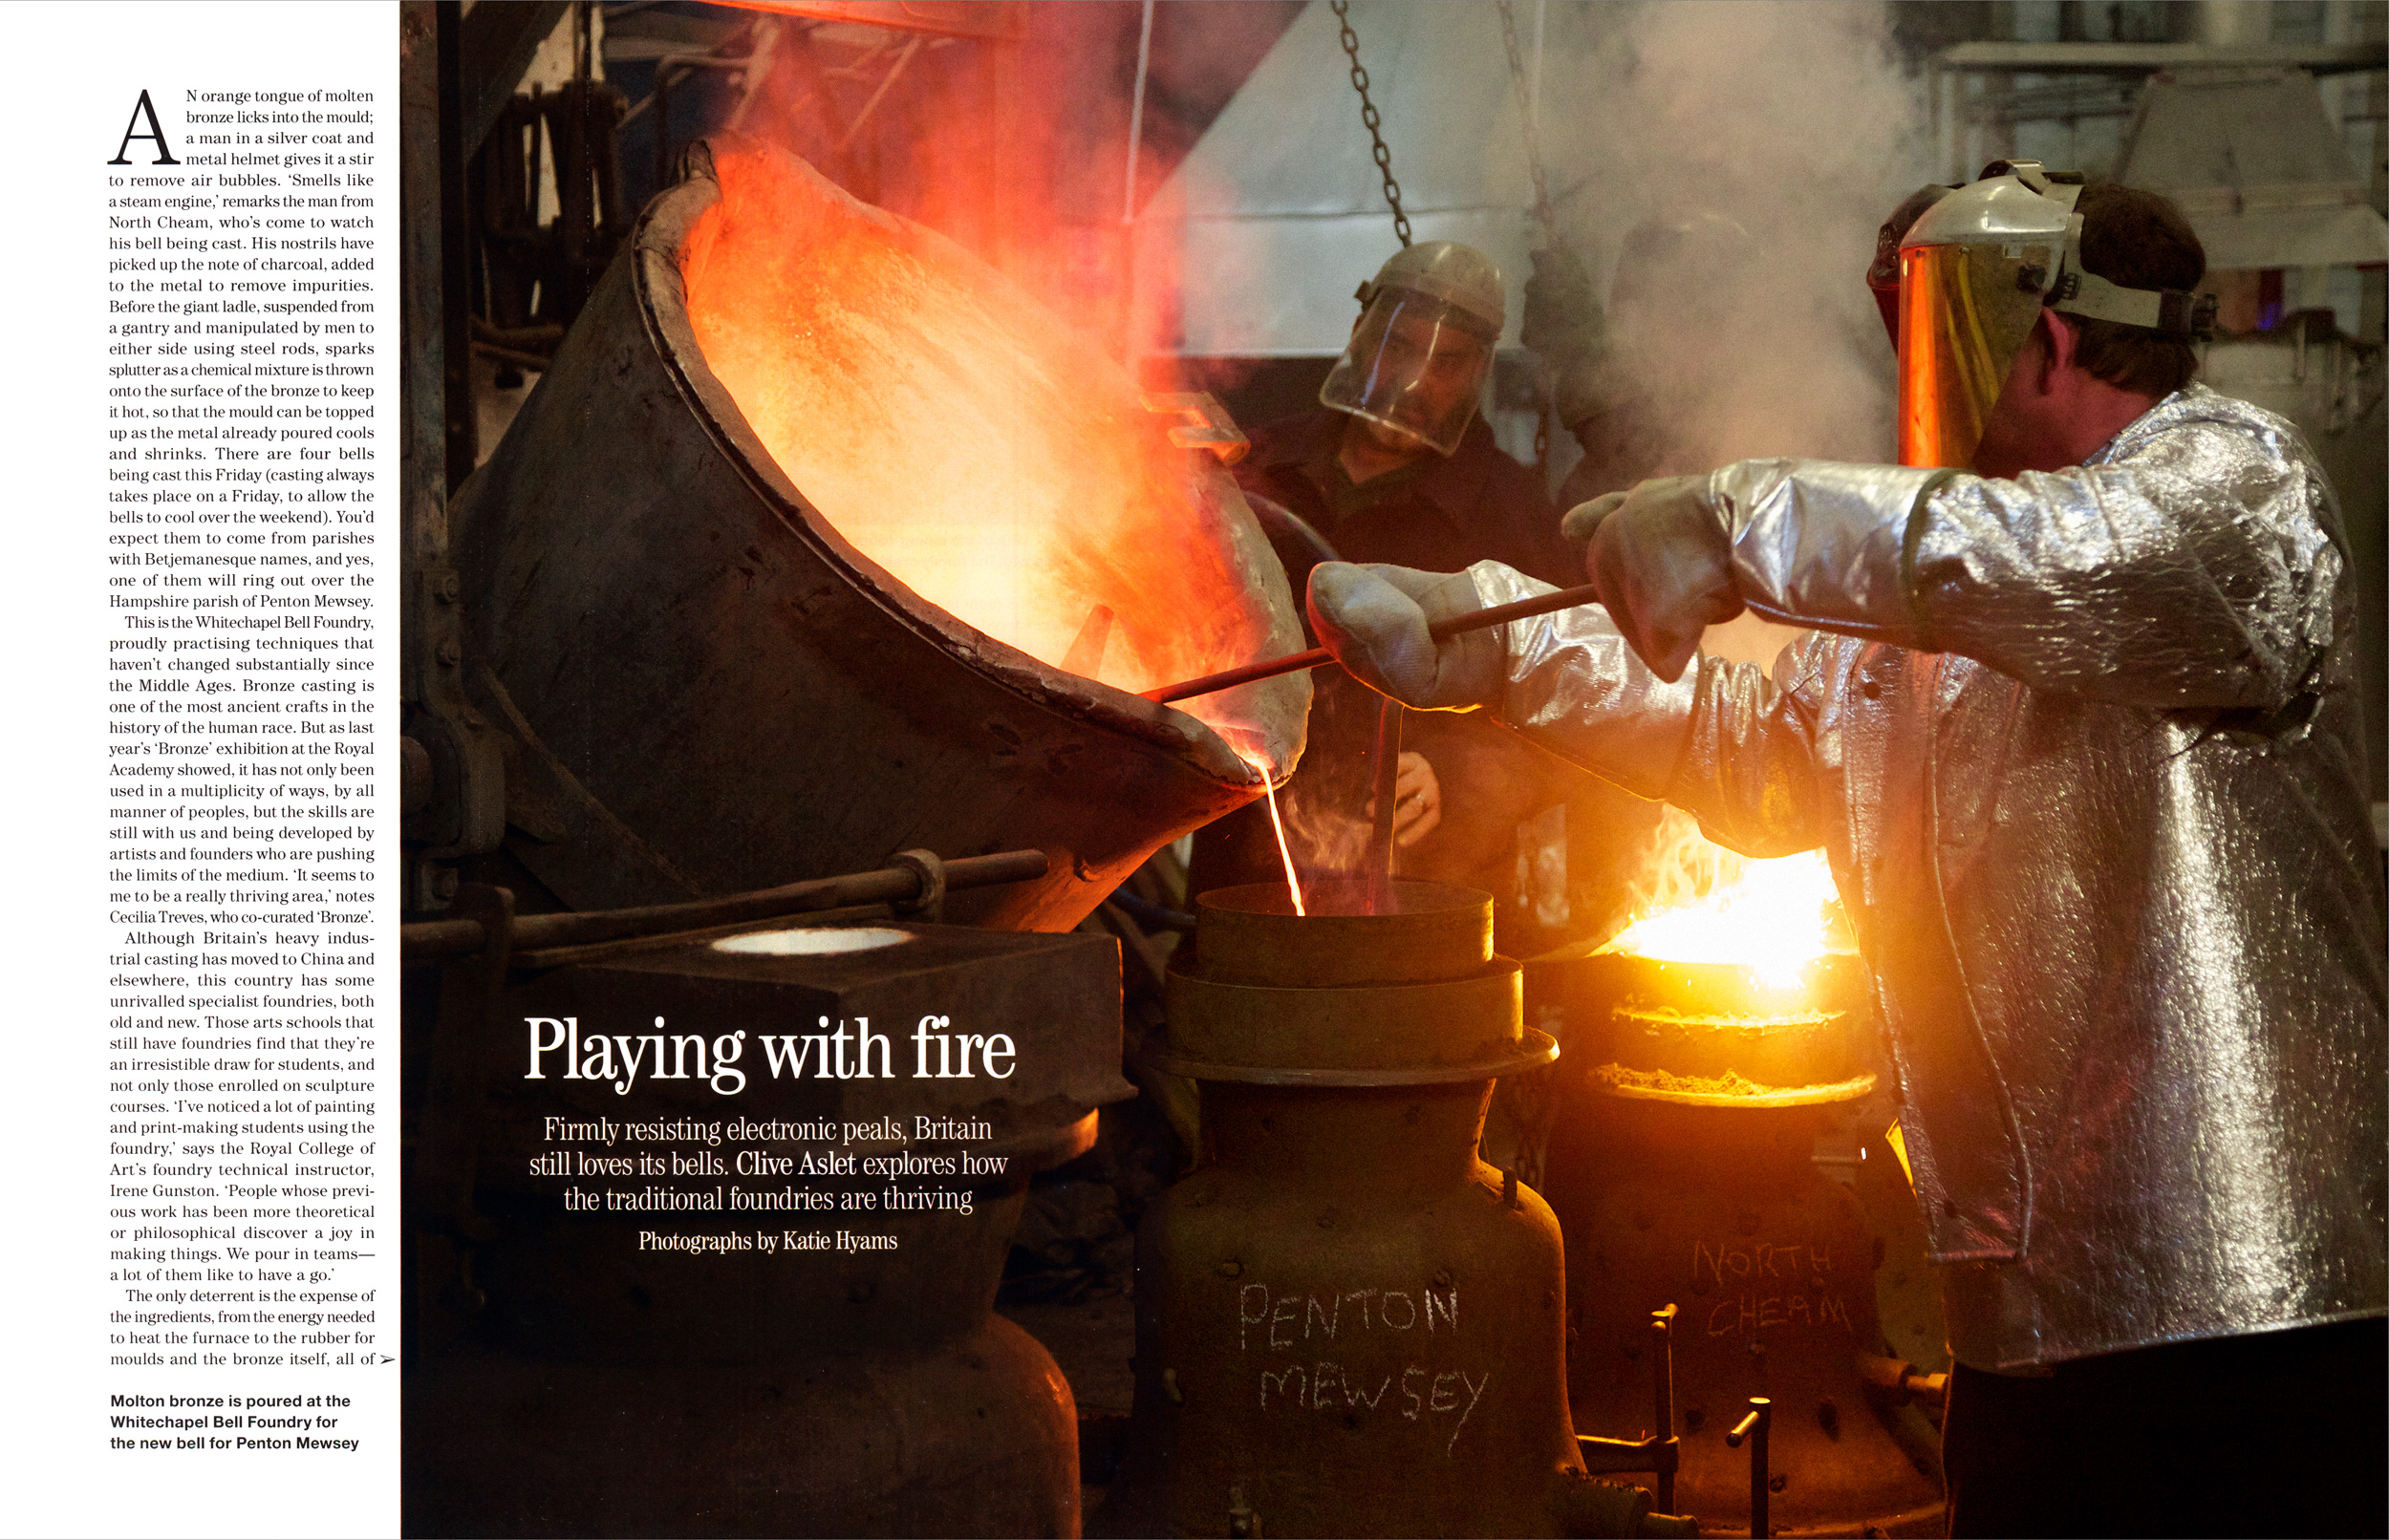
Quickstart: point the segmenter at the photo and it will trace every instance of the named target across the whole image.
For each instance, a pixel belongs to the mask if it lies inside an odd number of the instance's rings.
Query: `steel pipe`
[[[863,904],[904,904],[932,896],[929,888],[967,888],[1038,879],[1047,874],[1050,863],[1043,850],[1017,850],[941,863],[942,885],[921,865],[908,864],[690,903],[588,912],[531,915],[516,920],[511,928],[510,944],[517,952],[668,934]],[[477,921],[450,920],[406,925],[401,932],[403,961],[415,963],[466,955],[481,950],[488,938]]]

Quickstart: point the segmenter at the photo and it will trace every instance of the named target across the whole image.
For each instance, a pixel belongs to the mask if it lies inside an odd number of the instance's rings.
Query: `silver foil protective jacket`
[[[1961,476],[1929,492],[1886,477],[1878,521],[1913,531],[1914,593],[1884,592],[1878,564],[1859,564],[1868,591],[1830,593],[1827,567],[1778,567],[1768,596],[1823,596],[1808,621],[1873,634],[1813,633],[1789,648],[1775,675],[1711,659],[1672,687],[1647,674],[1598,608],[1510,624],[1505,720],[1626,788],[1685,806],[1719,843],[1759,856],[1822,845],[1870,965],[1903,1080],[1905,1133],[1959,1358],[1983,1369],[2019,1368],[2132,1347],[2378,1315],[2389,1309],[2389,1182],[2383,1178],[2389,1022],[2380,866],[2364,802],[2350,580],[2331,490],[2293,428],[2256,408],[2195,387],[2166,399],[2079,469],[2003,482]],[[1481,563],[1473,575],[1488,606],[1542,590],[1508,569]]]
[[[1736,461],[1711,474],[1708,490],[1730,533],[1734,586],[1746,605],[1770,618],[1804,625],[1826,625],[1849,634],[1911,640],[1914,630],[1903,563],[1906,525],[1921,497],[1951,475],[1947,470],[1787,460]]]

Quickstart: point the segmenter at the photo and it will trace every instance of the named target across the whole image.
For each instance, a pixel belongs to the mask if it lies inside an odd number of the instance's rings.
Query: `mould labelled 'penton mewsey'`
[[[1395,912],[1337,914],[1333,895],[1311,891],[1310,917],[1296,917],[1286,888],[1273,885],[1216,889],[1198,900],[1199,960],[1171,974],[1169,1069],[1201,1082],[1204,1162],[1148,1211],[1138,1234],[1134,1407],[1121,1472],[1091,1530],[1118,1534],[1537,1535],[1652,1532],[1648,1494],[1586,1476],[1566,1406],[1562,1256],[1559,1228],[1542,1200],[1474,1155],[1495,1078],[1550,1061],[1553,1040],[1521,1028],[1518,964],[1491,954],[1491,900],[1480,891],[1398,882]]]

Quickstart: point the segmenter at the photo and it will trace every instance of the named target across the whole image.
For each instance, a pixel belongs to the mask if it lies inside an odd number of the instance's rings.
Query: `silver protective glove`
[[[1497,700],[1506,684],[1506,661],[1499,627],[1465,631],[1438,642],[1429,633],[1431,625],[1484,608],[1468,573],[1432,573],[1389,565],[1328,562],[1312,568],[1306,601],[1311,623],[1322,643],[1357,680],[1406,705],[1421,709],[1470,710]]]
[[[1745,609],[1734,581],[1732,520],[1710,477],[1654,478],[1625,491],[1608,493],[1572,509],[1562,520],[1562,534],[1584,546],[1584,567],[1619,631],[1649,667],[1666,681],[1677,680],[1698,649],[1704,628],[1734,618]]]

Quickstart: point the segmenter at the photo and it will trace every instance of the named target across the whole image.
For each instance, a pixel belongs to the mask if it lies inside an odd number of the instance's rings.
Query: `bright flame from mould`
[[[1178,421],[1145,411],[1133,383],[1107,355],[986,265],[929,228],[857,201],[791,156],[716,144],[721,198],[694,226],[683,256],[687,312],[706,360],[791,481],[852,545],[933,605],[1047,664],[1079,663],[1129,693],[1299,648],[1282,575],[1233,482],[1212,459],[1171,446],[1166,433]],[[1240,691],[1184,704],[1250,757],[1259,743],[1281,775],[1283,754],[1265,726],[1238,716]],[[1108,629],[1088,625],[1100,608],[1113,617]]]
[[[1646,896],[1637,907],[1638,918],[1602,950],[1674,961],[1742,965],[1766,985],[1782,988],[1799,984],[1804,968],[1829,952],[1848,949],[1837,936],[1839,903],[1830,873],[1820,851],[1773,859],[1746,859],[1707,841],[1691,817],[1669,806],[1654,835],[1654,852],[1646,868]]]

